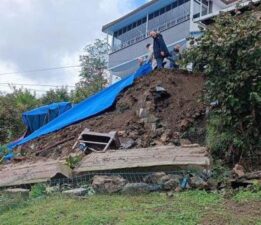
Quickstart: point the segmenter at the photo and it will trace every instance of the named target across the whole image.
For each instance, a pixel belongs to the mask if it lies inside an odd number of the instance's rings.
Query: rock
[[[142,108],[141,108],[137,111],[139,112],[137,113],[139,118],[147,118],[148,117],[148,113],[146,109]]]
[[[148,184],[144,183],[129,183],[125,185],[122,191],[123,194],[145,194],[150,192],[151,190],[150,186]]]
[[[59,191],[59,187],[57,186],[54,186],[50,187],[46,187],[46,193],[49,194],[54,193]]]
[[[238,164],[236,164],[232,171],[234,175],[236,175],[238,177],[243,177],[245,174],[243,166],[242,166]]]
[[[148,117],[147,123],[156,123],[160,121],[161,120],[152,114],[151,113]]]
[[[77,188],[79,189],[74,189],[61,192],[66,195],[75,196],[83,196],[87,194],[87,189],[83,188]]]
[[[122,149],[128,149],[132,148],[136,144],[134,140],[130,138],[120,138],[121,148]]]
[[[29,196],[30,191],[29,189],[15,188],[13,189],[6,189],[5,192],[6,193],[13,196],[21,196],[23,198],[28,198]]]
[[[209,185],[208,184],[208,183],[204,181],[201,177],[195,176],[194,176],[190,178],[189,185],[193,188],[202,190],[207,189]]]
[[[175,175],[171,176],[171,178],[163,184],[164,191],[165,190],[174,190],[178,187],[180,186],[180,178],[181,180],[180,176],[173,176]]]
[[[180,144],[181,146],[190,145],[192,144],[190,140],[186,139],[180,139]]]
[[[189,120],[185,119],[183,119],[180,124],[180,129],[183,131],[188,130],[186,129],[190,126],[191,122]]]
[[[161,136],[160,140],[164,143],[166,143],[170,141],[172,134],[172,133],[170,129],[167,129]]]
[[[166,173],[162,172],[158,172],[156,173],[155,173],[148,175],[144,178],[144,182],[148,184],[162,184],[162,180],[161,180],[165,175],[166,177]]]
[[[126,131],[122,130],[123,131],[119,131],[117,132],[118,136],[122,137],[126,137],[127,136]]]
[[[170,191],[166,193],[168,198],[172,198],[174,195],[175,194],[171,191]]]
[[[98,193],[116,193],[122,190],[125,185],[127,182],[125,179],[119,176],[95,176],[93,179],[92,186],[94,190]]]

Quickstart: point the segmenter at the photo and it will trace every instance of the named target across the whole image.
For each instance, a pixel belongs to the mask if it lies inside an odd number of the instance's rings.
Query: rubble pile
[[[203,85],[204,81],[202,76],[187,74],[186,72],[161,70],[163,71],[156,71],[145,77],[137,79],[134,85],[126,90],[120,95],[112,108],[101,114],[94,117],[68,127],[55,133],[50,134],[17,148],[16,151],[21,153],[29,158],[41,157],[54,158],[54,159],[66,157],[79,150],[75,149],[73,151],[73,146],[81,132],[86,128],[96,132],[108,132],[115,131],[117,132],[123,149],[138,148],[144,148],[153,146],[173,144],[176,145],[196,143],[203,144],[205,132],[205,107],[201,100],[202,100]]]

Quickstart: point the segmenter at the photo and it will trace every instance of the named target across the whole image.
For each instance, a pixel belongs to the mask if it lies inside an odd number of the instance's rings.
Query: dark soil
[[[202,100],[203,85],[204,81],[201,75],[193,75],[178,71],[173,72],[172,71],[157,71],[145,77],[136,80],[135,84],[131,87],[125,90],[118,98],[114,106],[102,114],[68,127],[55,133],[50,134],[26,144],[18,150],[24,152],[27,157],[37,157],[62,158],[73,152],[72,147],[81,132],[86,128],[96,132],[104,132],[117,131],[121,140],[131,137],[135,142],[133,148],[142,147],[146,147],[165,144],[174,144],[179,145],[182,138],[186,138],[193,142],[202,144],[205,139],[205,107]],[[157,86],[164,88],[167,92],[160,93],[155,90]],[[65,143],[60,142],[65,140]],[[55,146],[56,142],[59,145]]]

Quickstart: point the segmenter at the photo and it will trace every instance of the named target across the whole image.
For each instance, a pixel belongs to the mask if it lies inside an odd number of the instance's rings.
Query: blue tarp
[[[9,144],[8,148],[12,149],[13,148],[26,143],[40,137],[45,135],[59,130],[68,126],[76,123],[96,115],[104,111],[113,105],[117,97],[124,89],[133,84],[134,80],[138,78],[146,75],[150,73],[152,69],[150,64],[145,64],[137,70],[134,74],[130,75],[114,84],[108,87],[89,98],[83,101],[77,105],[41,128],[25,138],[15,143]]]
[[[45,125],[59,116],[72,108],[72,104],[68,102],[62,102],[60,103],[54,103],[50,105],[43,106],[41,107],[22,114],[22,119],[27,128],[27,135],[32,133]]]

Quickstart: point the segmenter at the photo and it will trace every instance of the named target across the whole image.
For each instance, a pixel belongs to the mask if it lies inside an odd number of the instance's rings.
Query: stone
[[[120,139],[121,145],[121,149],[129,149],[135,146],[135,144],[136,144],[134,140],[130,138],[122,138]]]
[[[73,196],[83,196],[87,194],[87,189],[83,188],[76,188],[78,189],[67,190],[62,192],[63,194]]]
[[[122,130],[123,131],[119,131],[117,132],[118,136],[125,137],[127,136],[126,131]]]
[[[59,187],[57,186],[54,186],[50,187],[46,187],[46,193],[49,194],[57,192],[59,192]]]
[[[235,176],[236,174],[236,177],[243,177],[245,174],[243,166],[239,165],[241,164],[236,164],[232,171]]]
[[[172,134],[172,133],[170,129],[167,129],[161,136],[160,140],[164,143],[166,143],[170,141]]]
[[[145,183],[129,183],[125,185],[122,191],[123,194],[145,194],[150,193],[151,190],[149,185]]]
[[[148,113],[146,109],[142,108],[140,108],[138,112],[138,117],[141,118],[147,118],[148,117]]]
[[[190,126],[191,122],[189,120],[185,119],[183,119],[180,124],[180,128],[183,132],[184,131]]]
[[[9,195],[16,196],[21,196],[23,198],[28,198],[29,196],[30,191],[29,189],[15,188],[13,189],[6,189],[5,192],[6,193]]]
[[[178,187],[180,186],[180,179],[182,179],[178,176],[173,176],[175,175],[171,176],[171,178],[163,184],[164,191],[165,190],[174,190]]]
[[[175,194],[171,191],[170,191],[166,193],[168,198],[172,198],[174,195]]]
[[[121,191],[126,184],[127,182],[125,179],[119,176],[96,176],[93,178],[92,185],[93,189],[98,193],[116,193]]]
[[[208,183],[204,181],[201,177],[197,176],[194,176],[190,178],[189,184],[191,187],[192,188],[202,190],[207,189],[209,185],[208,184]]]
[[[158,118],[152,114],[151,113],[148,117],[148,118],[147,122],[150,123],[155,123],[159,122],[159,118]]]
[[[161,178],[162,179],[165,175],[166,177],[166,173],[162,172],[158,172],[156,173],[155,173],[148,175],[144,178],[144,182],[150,184],[162,184]]]

